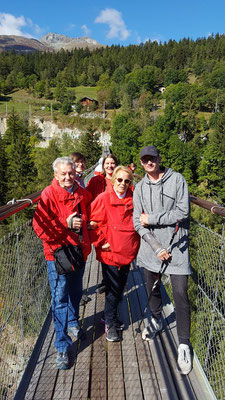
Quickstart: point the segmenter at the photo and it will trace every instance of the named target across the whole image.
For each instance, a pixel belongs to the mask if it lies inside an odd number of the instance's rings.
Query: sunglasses
[[[117,182],[120,183],[124,182],[124,183],[128,185],[128,183],[129,185],[131,181],[129,180],[131,179],[128,179],[116,178]]]
[[[150,161],[154,163],[156,163],[156,162],[158,158],[157,156],[149,156],[141,158],[142,163],[145,164],[146,164]]]

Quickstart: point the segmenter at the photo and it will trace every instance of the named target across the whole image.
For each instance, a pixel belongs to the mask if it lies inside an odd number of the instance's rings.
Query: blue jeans
[[[67,275],[59,275],[56,271],[54,261],[47,261],[48,273],[48,277],[51,290],[52,300],[52,309],[55,331],[55,336],[56,338],[54,343],[58,352],[65,352],[72,343],[71,339],[67,333],[67,329],[70,327],[78,326],[79,312],[79,305],[82,295],[82,280],[84,269],[78,270]]]

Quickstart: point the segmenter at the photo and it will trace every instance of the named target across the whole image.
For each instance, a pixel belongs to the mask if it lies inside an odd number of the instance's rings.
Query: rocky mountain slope
[[[14,50],[16,53],[21,52],[26,52],[24,53],[39,51],[43,52],[46,51],[57,51],[61,49],[71,50],[75,48],[85,48],[87,47],[91,50],[103,46],[97,42],[97,41],[87,37],[74,38],[70,38],[64,35],[57,34],[53,33],[48,33],[47,35],[43,36],[40,40],[28,38],[20,36],[8,35],[0,35],[0,52]]]
[[[76,38],[70,38],[64,35],[53,33],[48,33],[40,39],[40,42],[45,45],[50,47],[57,51],[61,49],[62,48],[67,50],[71,50],[75,48],[84,48],[88,47],[90,50],[103,46],[97,42],[97,41],[85,36]]]
[[[52,48],[46,45],[35,39],[28,38],[20,36],[8,35],[0,35],[0,52],[13,50],[17,53],[20,52],[24,52],[29,53],[27,52],[44,51],[52,51]]]

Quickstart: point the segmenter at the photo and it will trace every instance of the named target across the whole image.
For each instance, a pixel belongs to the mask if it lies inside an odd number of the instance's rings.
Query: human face
[[[68,189],[72,187],[75,180],[75,177],[76,173],[71,164],[65,164],[59,163],[57,166],[57,172],[53,173],[57,181],[58,180],[60,186],[66,189]]]
[[[84,171],[86,164],[86,163],[83,159],[79,159],[81,160],[77,160],[75,163],[74,161],[76,173],[80,174]]]
[[[130,184],[130,178],[128,173],[122,170],[119,170],[115,178],[114,185],[115,190],[118,194],[123,195],[127,190]]]
[[[110,179],[112,178],[112,176],[113,172],[116,167],[116,164],[113,158],[108,157],[108,159],[107,157],[104,163],[104,166],[103,167],[106,174],[106,177]]]
[[[148,155],[141,158],[141,164],[147,173],[148,174],[154,176],[155,176],[160,173],[160,167],[159,165],[161,160],[159,156],[152,156]]]

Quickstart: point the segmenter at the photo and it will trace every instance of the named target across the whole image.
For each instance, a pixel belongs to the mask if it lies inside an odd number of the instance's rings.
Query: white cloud
[[[84,33],[87,37],[90,33],[91,32],[90,29],[89,30],[85,24],[81,26],[81,28],[84,32]]]
[[[104,23],[109,25],[109,32],[107,33],[107,37],[111,39],[113,38],[117,38],[121,40],[125,40],[130,36],[130,32],[128,31],[124,22],[122,18],[122,14],[118,11],[114,9],[107,8],[107,9],[101,11],[100,15],[95,19],[95,23]]]
[[[34,24],[30,18],[26,19],[25,18],[24,16],[16,17],[14,15],[6,13],[0,13],[0,34],[3,35],[13,35],[29,37],[33,37],[34,36],[30,34],[23,31],[24,28],[27,27],[31,29],[34,33],[40,34],[41,32],[41,28],[36,24]]]

